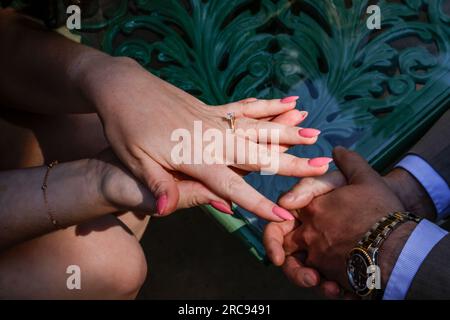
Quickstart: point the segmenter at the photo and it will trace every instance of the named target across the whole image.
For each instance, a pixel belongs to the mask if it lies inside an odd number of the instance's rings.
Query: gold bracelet
[[[47,194],[47,186],[48,188],[47,182],[49,174],[51,169],[58,164],[58,161],[52,161],[51,163],[47,165],[47,169],[44,178],[43,184],[41,188],[43,190],[43,194],[45,206],[47,210],[48,216],[52,224],[55,228],[60,229],[60,226],[58,222],[55,218],[53,213],[49,206]]]

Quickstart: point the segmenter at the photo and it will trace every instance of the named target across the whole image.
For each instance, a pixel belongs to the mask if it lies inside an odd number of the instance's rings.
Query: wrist
[[[86,160],[85,170],[84,175],[85,179],[84,183],[85,185],[85,189],[88,193],[92,195],[93,200],[102,211],[109,212],[114,212],[119,210],[108,197],[107,193],[105,191],[105,179],[108,175],[108,173],[111,169],[109,164],[103,161],[94,158]]]
[[[400,255],[403,248],[411,234],[417,225],[416,222],[409,221],[404,223],[394,230],[383,243],[379,250],[379,254],[378,263],[380,268],[381,274],[381,282],[382,288],[386,288],[387,283],[397,260]]]
[[[139,67],[139,64],[133,59],[126,57],[116,57],[110,56],[101,52],[93,51],[89,51],[78,58],[69,68],[69,75],[78,88],[85,99],[90,103],[93,112],[97,112],[100,116],[105,111],[104,108],[109,105],[103,101],[106,98],[110,99],[113,85],[111,85],[111,81],[114,81],[117,77],[122,78],[125,72],[133,68]]]
[[[86,175],[92,181],[88,182],[91,188],[91,192],[96,195],[95,197],[99,205],[103,211],[113,212],[124,211],[138,211],[148,213],[154,213],[156,204],[152,193],[143,185],[130,173],[123,166],[111,152],[102,152],[97,158],[89,160],[89,171]]]
[[[407,171],[401,168],[395,168],[384,177],[383,178],[384,180],[389,187],[396,195],[399,198],[406,210],[414,213],[431,221],[435,220],[436,214],[434,204],[426,191],[420,183]]]

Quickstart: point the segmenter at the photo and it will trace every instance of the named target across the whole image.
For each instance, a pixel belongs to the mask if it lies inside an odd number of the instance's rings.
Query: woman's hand
[[[95,173],[97,183],[101,201],[112,210],[119,211],[129,210],[157,216],[156,200],[151,191],[147,188],[125,168],[111,150],[107,149],[95,158],[91,160],[89,165]],[[192,180],[181,179],[176,179],[176,183],[180,196],[177,206],[178,209],[193,207],[204,204],[221,203],[225,209],[229,207],[226,201],[217,196],[199,182]]]
[[[257,192],[226,165],[187,164],[177,165],[170,157],[175,142],[170,141],[171,134],[179,127],[192,131],[195,120],[202,120],[203,132],[211,127],[224,132],[228,125],[224,118],[229,110],[236,113],[238,128],[279,129],[281,144],[310,144],[316,142],[318,131],[304,130],[299,133],[299,129],[291,126],[274,126],[267,120],[295,107],[295,102],[287,100],[255,101],[247,103],[236,103],[214,108],[210,108],[188,94],[153,76],[129,58],[114,58],[96,50],[70,41],[40,26],[29,19],[13,12],[1,11],[1,15],[0,42],[5,43],[0,49],[0,57],[8,57],[1,66],[0,81],[0,94],[9,107],[41,114],[55,114],[97,112],[103,122],[106,136],[119,159],[156,195],[159,213],[165,214],[176,209],[180,193],[169,170],[181,172],[199,180],[211,190],[222,197],[232,201],[266,219],[278,221],[291,217],[288,212],[280,208]],[[271,160],[280,160],[278,174],[302,176],[323,174],[327,169],[327,159],[310,161],[287,155],[273,153]],[[256,152],[237,151],[246,163],[237,166],[235,157],[222,160],[248,171],[260,170],[263,166],[260,162],[250,166],[250,156],[270,154],[266,146],[257,142],[250,142]],[[28,53],[36,47],[40,48],[35,54],[33,59],[28,59]],[[250,140],[235,134],[232,141],[245,141]],[[231,144],[226,143],[226,151],[234,149]],[[26,95],[22,94],[23,87],[29,88]]]
[[[154,195],[123,166],[111,150],[105,150],[95,159],[90,162],[90,167],[92,167],[98,182],[100,193],[100,197],[107,206],[112,207],[113,210],[130,210],[137,211],[148,214],[155,214],[157,210]],[[174,173],[174,177],[180,196],[177,209],[193,207],[201,205],[208,204],[225,213],[232,214],[231,208],[227,201],[212,192],[201,183],[183,175]],[[274,123],[289,125],[298,125],[304,118],[304,114],[297,110],[291,110],[271,120]],[[286,151],[287,147],[281,145],[280,152]],[[238,174],[243,172],[236,170]]]
[[[106,136],[114,151],[120,159],[152,192],[157,198],[157,209],[161,215],[176,210],[180,193],[175,180],[170,171],[181,172],[201,182],[212,191],[224,199],[228,199],[267,220],[280,221],[293,218],[289,213],[264,197],[244,181],[241,177],[225,164],[177,164],[171,157],[171,153],[177,142],[171,140],[171,136],[176,129],[184,128],[192,133],[195,121],[202,121],[203,133],[208,129],[218,129],[223,133],[230,127],[225,118],[228,112],[235,112],[237,129],[256,129],[258,133],[262,129],[279,130],[279,140],[266,146],[258,142],[258,136],[244,137],[238,134],[231,135],[236,144],[245,140],[259,155],[263,154],[272,158],[279,158],[279,167],[278,174],[297,176],[310,176],[321,175],[327,171],[329,158],[311,161],[280,153],[271,154],[269,149],[276,145],[314,144],[320,131],[311,129],[300,130],[296,126],[276,124],[267,120],[295,109],[295,98],[270,100],[259,100],[253,99],[212,108],[188,94],[150,74],[133,61],[126,58],[114,58],[116,63],[98,61],[94,58],[86,62],[80,62],[84,69],[90,70],[79,79],[83,86],[83,91],[95,105],[103,122]],[[263,164],[259,161],[255,164],[250,164],[249,158],[251,154],[247,151],[238,150],[238,154],[245,159],[245,163],[238,165],[236,157],[220,159],[225,163],[246,171],[264,170]],[[224,155],[233,150],[232,144],[224,142]]]

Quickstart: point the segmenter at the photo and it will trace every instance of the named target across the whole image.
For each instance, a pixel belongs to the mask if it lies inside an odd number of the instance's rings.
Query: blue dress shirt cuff
[[[405,298],[416,273],[427,256],[433,248],[448,232],[427,220],[422,220],[416,227],[411,234],[401,252],[392,271],[385,290],[383,298],[385,300],[400,300]]]
[[[396,166],[404,169],[416,178],[426,191],[435,205],[437,216],[437,221],[446,218],[450,213],[450,188],[446,182],[427,162],[417,155],[409,154],[399,162]]]

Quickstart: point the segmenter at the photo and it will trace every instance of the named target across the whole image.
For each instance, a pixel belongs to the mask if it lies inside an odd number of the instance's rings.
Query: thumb
[[[336,165],[344,175],[346,177],[348,184],[374,183],[378,183],[380,178],[377,172],[373,170],[366,160],[357,153],[349,150],[342,147],[336,147],[333,151],[333,157]]]
[[[265,248],[268,258],[272,261],[275,266],[281,266],[285,261],[285,252],[283,248],[285,236],[298,227],[299,223],[294,220],[289,221],[279,222],[277,223],[273,222],[266,225],[263,234],[263,244]]]
[[[287,193],[279,199],[279,204],[284,208],[288,210],[292,210],[306,207],[314,198],[325,194],[345,185],[347,181],[340,171],[336,170],[317,177],[310,177],[304,178]]]
[[[178,187],[180,196],[178,205],[178,209],[189,208],[208,204],[220,212],[226,214],[232,215],[233,213],[232,209],[229,203],[224,199],[218,196],[200,182],[192,180],[183,180],[176,183]]]
[[[179,199],[179,191],[175,180],[172,175],[152,159],[148,158],[141,162],[143,163],[141,168],[143,171],[140,175],[147,186],[151,191],[156,199],[156,204],[157,214],[162,215],[160,216],[166,215],[176,210]]]

